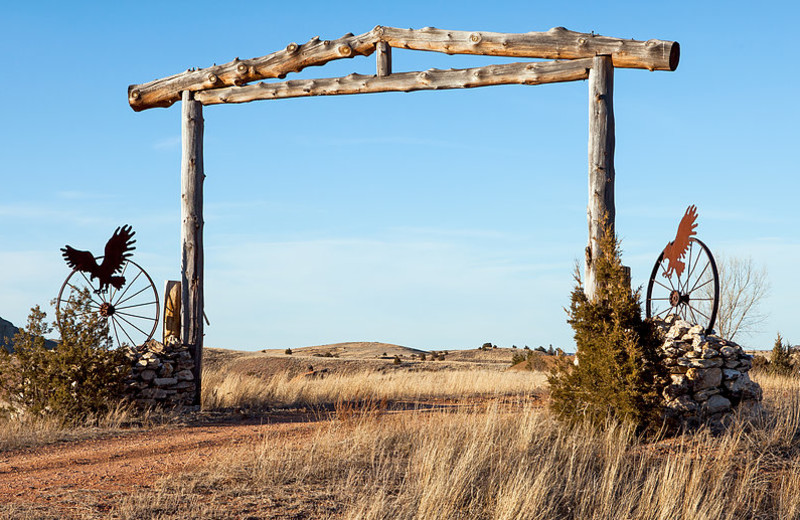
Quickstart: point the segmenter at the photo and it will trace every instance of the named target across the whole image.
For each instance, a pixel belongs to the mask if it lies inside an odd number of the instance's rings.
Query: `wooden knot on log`
[[[474,44],[480,43],[482,39],[482,35],[479,33],[472,33],[469,37],[470,42]]]
[[[134,90],[130,94],[130,98],[135,101],[139,99],[141,97],[139,92]]]
[[[286,52],[290,53],[290,54],[295,52],[298,50],[298,46],[299,45],[294,42],[290,42],[286,47]]]
[[[214,84],[218,82],[219,80],[219,78],[213,73],[209,73],[207,76],[207,81],[212,84]]]
[[[580,46],[585,46],[587,42],[587,39],[585,38],[580,38],[579,37],[578,42]]]
[[[338,47],[338,52],[341,56],[345,57],[349,57],[353,54],[353,50],[350,46],[345,44]]]
[[[237,67],[236,69],[237,71],[240,75],[246,73],[248,69],[247,65],[243,63],[240,63]]]

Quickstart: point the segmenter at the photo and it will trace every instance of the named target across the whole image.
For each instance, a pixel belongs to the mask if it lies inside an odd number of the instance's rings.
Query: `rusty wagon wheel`
[[[159,318],[159,302],[158,293],[152,279],[140,266],[131,260],[127,260],[123,265],[121,276],[125,276],[126,282],[119,290],[110,285],[104,292],[99,290],[100,284],[97,279],[92,280],[87,273],[77,270],[72,271],[63,284],[56,300],[56,316],[60,328],[62,311],[67,305],[73,294],[88,288],[91,299],[89,303],[90,312],[97,313],[108,320],[108,330],[116,347],[125,345],[135,347],[142,345],[152,338],[155,333]],[[104,257],[100,256],[95,258],[99,265]]]
[[[706,335],[712,332],[715,323],[719,305],[719,277],[715,261],[708,247],[697,238],[692,238],[687,251],[684,271],[682,276],[678,276],[674,273],[668,277],[667,263],[662,252],[653,268],[646,293],[646,317],[651,318],[663,318],[674,313],[685,320],[705,326]]]

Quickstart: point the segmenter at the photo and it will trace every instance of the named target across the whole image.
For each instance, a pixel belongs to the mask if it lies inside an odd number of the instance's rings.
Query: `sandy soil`
[[[120,495],[137,488],[148,488],[161,478],[175,472],[180,472],[195,468],[217,450],[256,441],[266,430],[291,432],[293,436],[302,437],[311,432],[315,418],[311,413],[285,412],[258,418],[228,418],[223,421],[194,425],[162,427],[155,430],[135,432],[112,437],[69,442],[35,448],[8,451],[0,453],[0,502],[8,515],[8,506],[15,504],[24,505],[26,510],[36,510],[38,505],[50,511],[59,510],[66,516],[82,516],[81,507],[87,516],[94,516],[110,508],[110,503],[118,501]],[[182,464],[175,464],[177,458]]]

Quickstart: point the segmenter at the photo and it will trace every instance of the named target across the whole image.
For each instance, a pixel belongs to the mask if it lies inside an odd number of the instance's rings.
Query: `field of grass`
[[[555,421],[546,407],[547,391],[545,375],[536,372],[475,370],[341,374],[318,379],[277,374],[267,379],[215,369],[205,371],[205,409],[244,408],[270,422],[269,407],[298,407],[316,409],[313,419],[292,429],[265,429],[259,440],[219,449],[205,463],[120,496],[108,513],[124,519],[231,518],[466,519],[800,519],[800,379],[762,374],[753,376],[764,388],[764,414],[715,437],[705,433],[645,442],[623,426],[611,425],[602,433],[583,426],[567,427]],[[16,506],[0,518],[35,518]]]
[[[716,437],[705,433],[646,443],[623,427],[612,425],[603,433],[584,427],[564,428],[546,409],[531,402],[509,404],[511,387],[528,394],[542,391],[541,381],[521,386],[513,373],[494,374],[502,397],[486,400],[486,384],[478,377],[471,394],[484,396],[486,407],[394,412],[375,406],[339,406],[331,419],[320,423],[310,436],[298,438],[283,434],[266,435],[258,443],[221,453],[203,468],[162,482],[156,490],[131,495],[119,509],[122,518],[177,518],[187,512],[170,504],[188,504],[193,518],[216,518],[218,503],[252,518],[278,518],[278,510],[292,518],[413,519],[683,519],[800,518],[800,439],[800,380],[762,375],[758,379],[765,391],[765,415]],[[404,385],[379,384],[366,374],[362,380],[327,382],[313,393],[316,402],[340,402],[354,395],[399,399],[430,395],[442,396],[452,389],[454,396],[469,390],[461,373],[440,385],[427,386],[425,374],[419,374],[422,390],[415,389],[416,374]],[[298,388],[292,396],[304,394]]]

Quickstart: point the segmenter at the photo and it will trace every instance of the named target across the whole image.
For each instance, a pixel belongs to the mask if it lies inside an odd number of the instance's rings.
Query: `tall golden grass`
[[[758,379],[765,391],[765,413],[747,421],[743,419],[717,438],[706,432],[646,443],[623,426],[611,424],[602,432],[586,426],[564,427],[546,409],[525,404],[512,413],[497,399],[487,408],[468,408],[432,413],[413,411],[390,413],[374,408],[338,415],[339,419],[321,423],[310,436],[298,439],[280,430],[268,430],[259,443],[221,453],[202,470],[163,482],[156,492],[132,495],[116,512],[124,519],[152,514],[149,504],[186,503],[188,509],[173,513],[160,509],[163,518],[176,518],[190,510],[194,518],[214,518],[214,504],[227,503],[233,513],[271,514],[290,504],[297,517],[367,519],[659,519],[800,519],[800,380],[762,374]],[[494,374],[498,382],[507,377],[516,377],[510,373]],[[340,388],[325,398],[343,395]]]
[[[203,375],[202,406],[206,409],[233,407],[250,407],[265,406],[288,407],[313,406],[348,401],[410,400],[432,398],[470,398],[479,396],[528,395],[541,392],[546,383],[546,375],[538,372],[501,372],[489,370],[463,370],[428,372],[364,372],[352,374],[332,375],[322,378],[292,377],[287,373],[279,373],[267,379],[217,370],[205,369]]]

